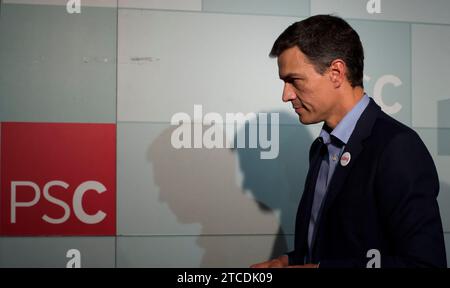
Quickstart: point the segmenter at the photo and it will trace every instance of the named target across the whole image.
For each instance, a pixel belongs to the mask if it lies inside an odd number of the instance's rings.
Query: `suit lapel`
[[[373,99],[370,99],[368,106],[359,119],[349,140],[343,151],[342,155],[347,152],[350,153],[351,157],[350,161],[347,166],[342,166],[339,162],[335,169],[334,173],[330,182],[328,190],[320,214],[325,215],[327,211],[331,206],[336,197],[342,190],[344,184],[355,162],[363,149],[363,140],[370,136],[371,132],[379,111],[382,109],[375,103]],[[321,230],[324,217],[320,217],[316,238],[314,242],[313,254],[317,255],[316,250],[316,246],[321,235]]]
[[[307,237],[309,221],[310,216],[311,212],[314,195],[315,186],[320,166],[321,161],[320,152],[322,144],[317,138],[311,146],[309,157],[309,168],[305,182],[304,191],[300,202],[298,208],[296,217],[295,238],[295,245],[296,257],[302,258],[307,252]],[[304,259],[296,259],[300,263]]]

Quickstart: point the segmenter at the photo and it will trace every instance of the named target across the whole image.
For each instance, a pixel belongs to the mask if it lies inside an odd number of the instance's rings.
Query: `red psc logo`
[[[116,171],[115,124],[77,124],[55,123],[1,123],[0,198],[0,235],[30,236],[35,235],[115,235],[116,195],[115,175]]]

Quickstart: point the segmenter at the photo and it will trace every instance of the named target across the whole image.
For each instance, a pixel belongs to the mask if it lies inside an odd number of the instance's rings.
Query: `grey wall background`
[[[288,104],[281,102],[282,83],[277,77],[276,61],[267,57],[274,39],[291,23],[319,13],[334,13],[347,19],[361,36],[366,54],[365,89],[388,113],[417,131],[431,152],[439,171],[441,186],[439,199],[449,258],[450,250],[450,71],[450,1],[381,0],[381,14],[368,14],[365,0],[156,0],[82,1],[82,14],[67,14],[63,0],[3,0],[0,13],[0,121],[117,123],[117,237],[0,237],[0,267],[43,266],[64,267],[67,260],[64,253],[71,248],[80,249],[83,267],[245,267],[293,248],[294,219],[305,176],[309,146],[320,130],[320,125],[302,126]],[[280,113],[280,154],[275,160],[260,160],[260,149],[173,149],[170,143],[172,114],[186,112],[193,117],[194,104],[201,104],[205,113]],[[241,123],[237,129],[248,129],[249,124]]]

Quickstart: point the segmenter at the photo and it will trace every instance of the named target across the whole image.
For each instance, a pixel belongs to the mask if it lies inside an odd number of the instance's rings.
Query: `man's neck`
[[[333,114],[329,119],[325,120],[326,125],[332,129],[334,129],[338,124],[345,116],[348,112],[352,110],[355,105],[361,100],[364,95],[364,89],[358,85],[357,87],[353,87],[349,93],[346,93],[346,96],[342,97],[343,101],[339,102],[339,107],[336,107]]]

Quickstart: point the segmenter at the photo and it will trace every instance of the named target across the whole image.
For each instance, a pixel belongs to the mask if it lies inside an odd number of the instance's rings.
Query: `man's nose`
[[[291,86],[291,84],[287,83],[284,84],[282,99],[284,102],[288,102],[293,100],[296,99],[296,95]]]

